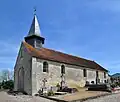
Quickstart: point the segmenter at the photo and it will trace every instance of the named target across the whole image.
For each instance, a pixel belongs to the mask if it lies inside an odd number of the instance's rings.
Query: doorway
[[[18,74],[18,91],[24,91],[24,68],[23,67],[19,69]]]

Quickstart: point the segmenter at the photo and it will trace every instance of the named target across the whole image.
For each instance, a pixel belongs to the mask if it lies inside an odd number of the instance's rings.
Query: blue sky
[[[120,16],[120,1],[118,0],[0,0],[0,36],[1,34],[0,40],[0,44],[1,48],[0,53],[0,69],[13,69],[18,51],[20,46],[20,44],[23,39],[28,33],[33,17],[33,9],[36,5],[38,19],[40,24],[42,35],[46,38],[44,47],[46,47],[64,52],[82,57],[93,60],[97,62],[104,67],[109,70],[111,74],[115,73],[116,72],[120,72]]]

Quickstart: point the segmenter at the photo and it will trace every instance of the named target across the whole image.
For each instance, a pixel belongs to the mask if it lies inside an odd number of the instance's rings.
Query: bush
[[[49,91],[47,95],[50,96],[54,96],[56,94],[52,91]]]
[[[1,85],[3,88],[4,89],[8,89],[12,90],[14,88],[14,84],[13,80],[8,80],[10,81],[3,81],[1,84]]]
[[[41,90],[38,91],[39,95],[43,95],[43,91]]]
[[[118,82],[114,83],[117,85],[115,86],[120,86],[120,83]]]
[[[115,88],[117,86],[115,84],[111,84],[111,88]]]
[[[60,88],[60,86],[58,82],[56,86],[56,87]]]
[[[60,86],[58,82],[56,86],[57,87],[57,91],[59,91],[61,86]]]
[[[2,87],[2,83],[0,83],[0,90]]]
[[[112,83],[111,86],[112,88],[119,87],[120,87],[120,83],[118,82],[114,82],[116,83]]]

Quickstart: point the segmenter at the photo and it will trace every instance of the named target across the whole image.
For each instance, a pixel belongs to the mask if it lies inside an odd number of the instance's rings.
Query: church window
[[[61,67],[61,74],[65,74],[65,66],[63,64]]]
[[[104,78],[106,78],[106,72],[104,72]]]
[[[48,72],[48,63],[47,62],[43,62],[43,72]]]
[[[96,78],[100,77],[99,76],[98,71],[96,71]]]
[[[83,69],[83,76],[86,77],[87,77],[87,70],[85,69]]]

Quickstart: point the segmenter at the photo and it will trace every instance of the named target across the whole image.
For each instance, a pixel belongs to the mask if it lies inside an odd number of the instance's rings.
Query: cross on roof
[[[34,15],[36,15],[36,7],[34,7]]]
[[[34,17],[32,21],[32,23],[30,29],[28,33],[28,36],[36,35],[39,36],[41,35],[40,27],[37,17],[36,12],[36,8],[34,8]]]

